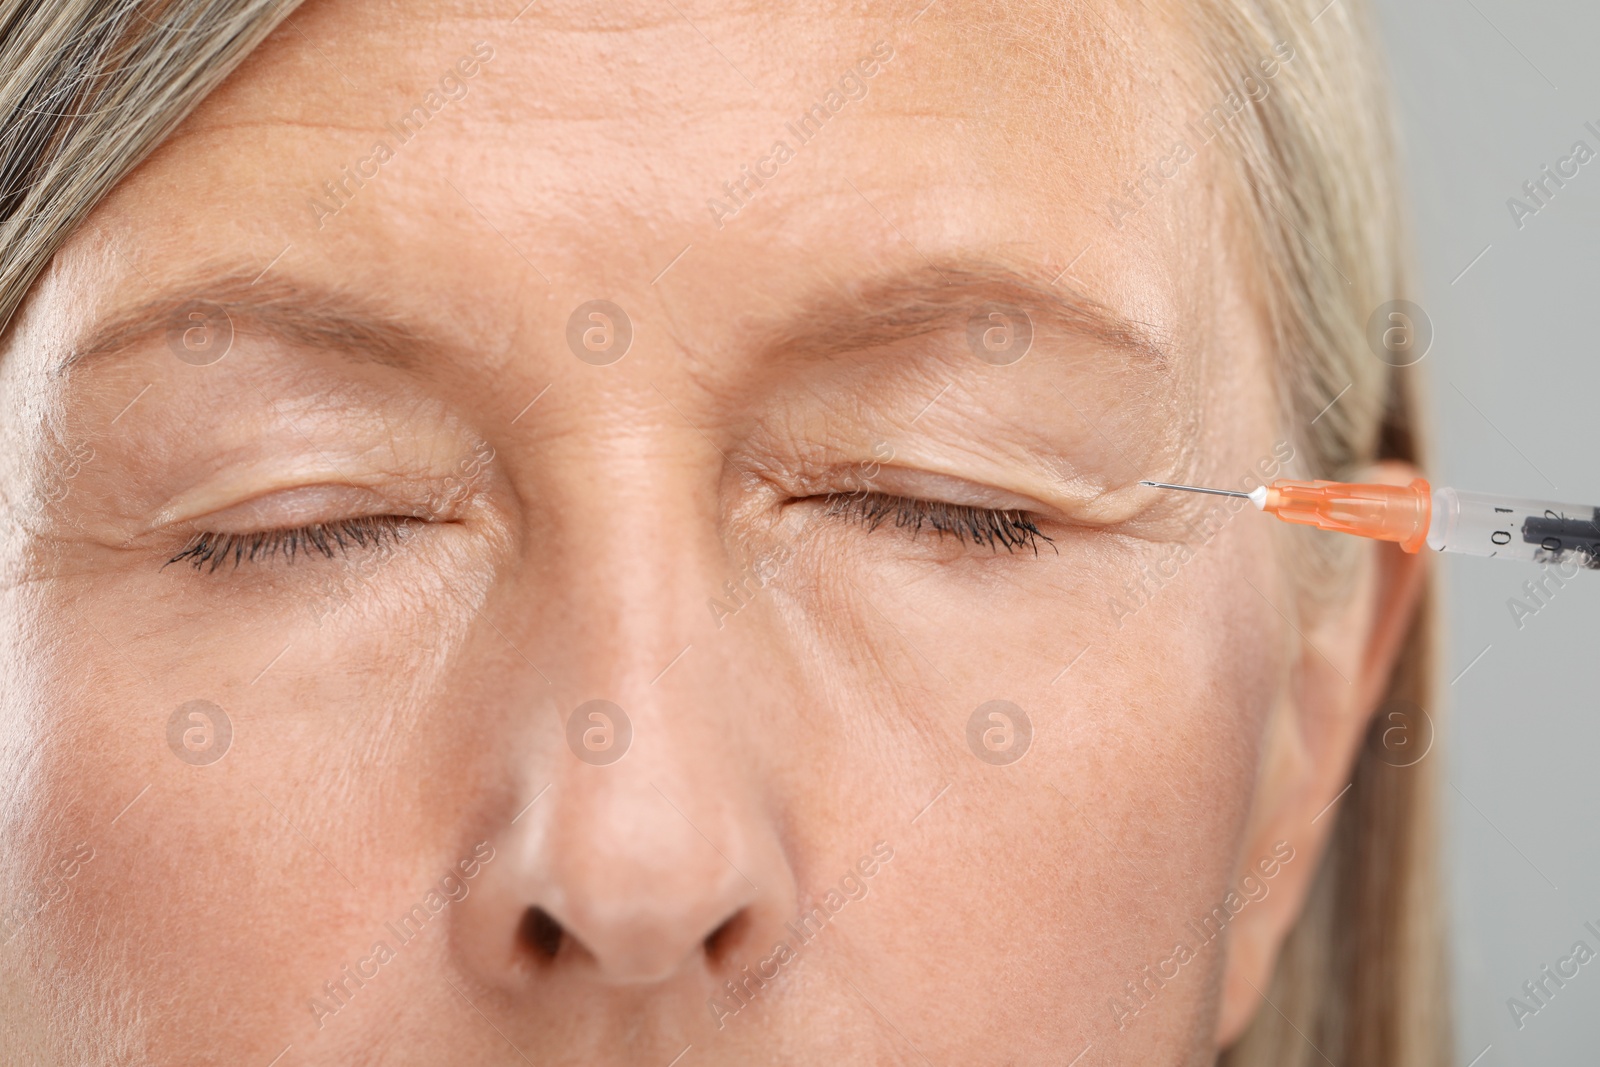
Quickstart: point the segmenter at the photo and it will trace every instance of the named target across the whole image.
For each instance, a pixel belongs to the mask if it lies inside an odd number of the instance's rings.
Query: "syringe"
[[[1427,481],[1418,477],[1407,486],[1282,479],[1246,492],[1145,481],[1141,485],[1243,498],[1282,520],[1398,543],[1405,552],[1416,553],[1425,545],[1436,551],[1518,559],[1541,563],[1558,563],[1569,559],[1587,569],[1600,569],[1600,508],[1464,492],[1451,488],[1432,489]]]

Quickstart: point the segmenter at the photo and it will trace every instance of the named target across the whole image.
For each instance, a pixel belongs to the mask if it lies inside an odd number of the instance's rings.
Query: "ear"
[[[1261,1006],[1282,941],[1299,916],[1312,885],[1360,745],[1386,692],[1395,661],[1408,633],[1423,585],[1428,552],[1409,554],[1390,542],[1365,541],[1360,563],[1345,600],[1329,607],[1312,628],[1304,628],[1290,687],[1269,728],[1262,769],[1235,881],[1253,875],[1266,894],[1245,903],[1228,925],[1228,955],[1215,1039],[1219,1051],[1237,1040]],[[1361,481],[1405,486],[1420,473],[1408,464],[1387,461],[1362,471]]]

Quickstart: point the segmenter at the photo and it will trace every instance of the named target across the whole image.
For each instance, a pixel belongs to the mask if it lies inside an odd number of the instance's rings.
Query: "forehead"
[[[1195,291],[1195,261],[1219,255],[1209,215],[1211,158],[1120,221],[1114,204],[1166,148],[1185,105],[1175,73],[1183,48],[1180,32],[1158,15],[1076,5],[966,4],[945,0],[882,15],[859,5],[788,9],[769,5],[403,4],[313,2],[300,9],[99,208],[93,225],[65,251],[65,269],[101,274],[102,303],[132,304],[186,265],[223,258],[427,306],[468,342],[484,348],[546,314],[560,320],[577,298],[603,297],[672,316],[685,333],[722,328],[882,267],[925,268],[973,255],[1085,293],[1162,337],[1197,327],[1192,311],[1220,303]],[[122,256],[91,255],[105,239],[119,244]]]

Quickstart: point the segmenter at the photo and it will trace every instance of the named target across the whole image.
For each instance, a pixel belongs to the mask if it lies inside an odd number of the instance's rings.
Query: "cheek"
[[[0,623],[12,637],[0,674],[0,728],[8,761],[6,778],[15,782],[4,827],[5,881],[2,899],[12,918],[0,964],[6,990],[31,989],[28,1014],[85,1035],[116,1034],[138,1040],[139,1023],[117,991],[141,987],[179,994],[195,969],[153,946],[170,944],[165,928],[174,912],[194,914],[207,906],[193,895],[192,875],[171,862],[175,841],[204,841],[235,818],[234,806],[209,797],[210,827],[172,818],[173,784],[156,751],[153,694],[147,669],[129,665],[111,634],[126,638],[113,622],[127,617],[87,598],[58,596],[57,582],[13,587],[0,602]],[[64,881],[65,891],[43,904],[52,856],[82,841],[93,856]],[[190,931],[208,942],[209,921]],[[200,969],[207,967],[209,954],[196,958]],[[21,1004],[8,998],[8,1014]]]
[[[1281,622],[1242,576],[1268,589],[1250,561],[1265,558],[1262,531],[1237,514],[1137,611],[1119,620],[1108,606],[1148,553],[1161,557],[1165,545],[1118,545],[1105,535],[1027,560],[984,561],[985,570],[906,569],[861,558],[812,577],[812,594],[845,605],[801,660],[828,665],[829,704],[854,709],[836,737],[817,742],[835,754],[827,780],[846,799],[877,795],[879,813],[903,808],[890,877],[859,910],[853,950],[920,997],[897,1006],[917,1025],[948,1031],[930,1004],[948,1003],[956,985],[1008,992],[989,1001],[984,1021],[963,1034],[976,1060],[986,1047],[1026,1048],[1036,1040],[1041,1057],[1110,1037],[1130,1057],[1166,1058],[1176,1042],[1207,1039],[1222,942],[1202,946],[1186,928],[1226,895],[1247,817],[1263,727],[1277,695]],[[1133,1026],[1120,1030],[1108,1005],[1187,939],[1196,956]],[[924,953],[962,962],[955,972],[931,966]],[[808,585],[796,580],[783,593],[800,600]]]
[[[0,945],[0,987],[33,989],[35,1018],[83,1019],[83,1033],[139,1035],[140,1018],[126,1015],[129,989],[166,1004],[209,1005],[210,1033],[175,1027],[145,1035],[147,1053],[177,1061],[198,1047],[262,1047],[309,1043],[307,1000],[375,937],[374,915],[400,915],[422,882],[436,879],[458,859],[456,822],[469,804],[460,792],[485,749],[451,714],[472,700],[469,679],[444,684],[482,592],[453,568],[396,564],[408,570],[339,592],[332,609],[319,615],[301,598],[273,593],[249,610],[225,611],[215,578],[170,570],[152,577],[188,593],[165,601],[135,576],[81,583],[66,578],[16,587],[0,598],[0,622],[14,638],[0,655],[0,727],[12,790],[5,815],[3,906],[50,889],[48,866],[62,849],[86,841],[94,856],[66,881],[67,892],[34,911],[13,944]],[[373,1003],[411,993],[403,979],[374,986]],[[423,614],[407,610],[410,595],[446,607]],[[450,597],[432,586],[453,581]]]

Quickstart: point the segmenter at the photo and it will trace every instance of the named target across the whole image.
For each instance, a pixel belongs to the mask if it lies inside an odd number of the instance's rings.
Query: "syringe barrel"
[[[1600,508],[1467,492],[1441,487],[1434,490],[1427,545],[1434,550],[1545,563],[1571,562],[1590,569],[1600,569]]]

